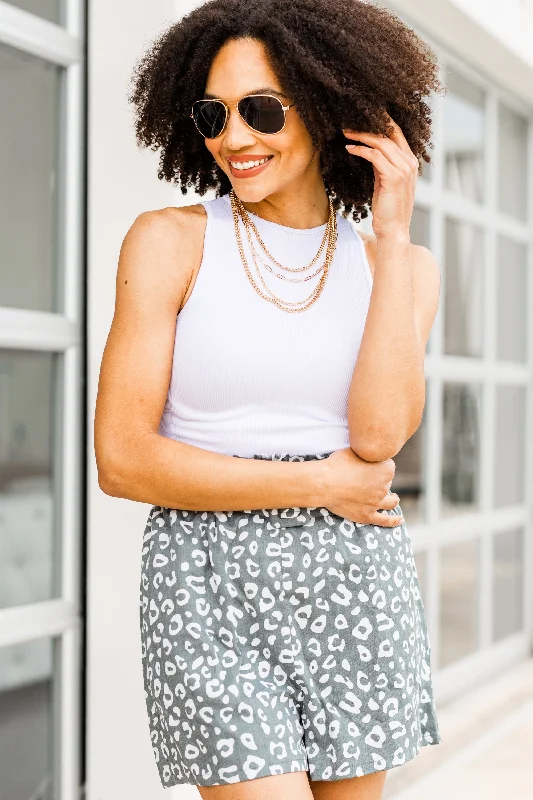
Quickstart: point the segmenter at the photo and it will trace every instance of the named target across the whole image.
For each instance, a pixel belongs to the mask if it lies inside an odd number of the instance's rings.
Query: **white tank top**
[[[350,446],[347,416],[348,393],[367,314],[373,282],[363,242],[354,224],[337,213],[338,238],[334,255],[322,294],[306,311],[290,314],[259,296],[248,279],[238,250],[229,194],[203,202],[207,215],[202,261],[193,289],[186,303],[177,316],[171,380],[159,428],[160,434],[209,451],[246,457],[281,454],[298,455],[326,453]],[[320,247],[326,224],[307,229],[296,229],[250,214],[269,252],[284,266],[301,267],[310,262]],[[261,267],[261,274],[271,290],[283,300],[296,302],[310,295],[321,275],[299,284],[280,279]],[[251,273],[259,287],[243,224],[240,220],[241,236]],[[301,273],[282,272],[290,278],[312,274],[324,261],[325,249],[315,266]]]

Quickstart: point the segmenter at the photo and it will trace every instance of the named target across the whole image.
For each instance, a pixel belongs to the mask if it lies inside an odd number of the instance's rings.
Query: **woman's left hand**
[[[418,159],[413,153],[400,127],[389,117],[395,131],[389,136],[381,134],[359,132],[343,129],[343,134],[348,138],[363,142],[363,145],[346,145],[347,151],[372,162],[375,179],[372,207],[373,229],[377,239],[395,237],[408,238],[415,197],[415,190],[419,167]]]

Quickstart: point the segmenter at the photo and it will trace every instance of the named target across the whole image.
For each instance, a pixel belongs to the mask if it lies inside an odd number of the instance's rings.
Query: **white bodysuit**
[[[372,287],[372,278],[362,239],[353,224],[337,212],[338,236],[336,250],[322,294],[309,309],[299,313],[288,313],[260,297],[248,280],[238,249],[229,195],[202,202],[208,214],[201,265],[191,295],[177,317],[172,376],[159,428],[160,434],[210,451],[241,456],[284,454],[297,455],[325,453],[350,446],[347,416],[348,393],[365,323]],[[308,229],[293,229],[250,214],[268,250],[283,266],[300,267],[310,262],[320,247],[326,224]],[[310,295],[321,275],[299,284],[281,280],[261,267],[265,282],[278,297],[294,302]],[[238,222],[250,270],[259,287],[243,224]],[[306,272],[281,274],[300,278],[313,272],[324,262],[325,249],[316,264]]]

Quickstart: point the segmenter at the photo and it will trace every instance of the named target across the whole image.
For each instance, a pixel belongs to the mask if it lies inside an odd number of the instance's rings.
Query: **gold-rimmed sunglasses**
[[[206,138],[217,138],[225,129],[229,115],[230,108],[237,108],[239,115],[246,125],[256,132],[266,135],[273,135],[283,130],[286,120],[286,111],[296,103],[284,106],[278,97],[268,94],[246,95],[235,104],[229,105],[219,99],[203,99],[193,102],[191,116],[199,132]]]

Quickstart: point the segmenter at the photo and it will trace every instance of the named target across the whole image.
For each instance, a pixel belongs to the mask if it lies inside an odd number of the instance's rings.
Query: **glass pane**
[[[479,575],[478,540],[474,540],[452,544],[444,547],[440,550],[440,667],[445,666],[475,651],[478,644],[478,591]]]
[[[49,21],[58,23],[62,22],[61,11],[62,2],[59,0],[7,0],[11,5],[39,16]]]
[[[53,765],[53,739],[51,735],[54,709],[57,705],[54,701],[54,642],[48,638],[0,648],[0,797],[4,800],[56,800],[57,794],[54,790]]]
[[[419,174],[419,180],[432,181],[434,174],[434,167],[432,163],[429,164],[421,160],[421,171]],[[433,160],[434,156],[434,151],[430,151],[430,155]]]
[[[449,70],[446,76],[447,94],[444,100],[444,131],[445,187],[477,202],[482,202],[484,198],[484,182],[485,102],[484,93],[480,88],[458,73]]]
[[[60,70],[51,64],[0,44],[0,108],[10,109],[9,113],[0,115],[0,261],[0,305],[47,311],[59,311],[56,287],[57,246],[56,241],[57,201],[57,152],[60,80]]]
[[[414,205],[410,229],[410,237],[413,244],[424,246],[430,248],[430,214],[428,209]],[[430,332],[430,336],[426,345],[426,352],[428,352],[432,335]]]
[[[527,196],[528,154],[528,120],[502,104],[499,108],[498,174],[499,178],[498,194],[499,210],[523,220],[528,219]]]
[[[448,218],[445,227],[445,340],[444,345],[446,354],[460,356],[482,357],[483,353],[483,288],[484,238],[482,229],[468,223]]]
[[[58,596],[55,584],[58,558],[55,553],[54,528],[53,476],[56,471],[53,464],[54,418],[56,411],[56,358],[55,354],[18,351],[0,351],[0,568],[2,572],[0,582],[0,608],[42,601]]]
[[[494,506],[498,508],[506,505],[524,503],[525,440],[526,390],[524,386],[496,386],[496,421],[495,444],[494,479]]]
[[[427,403],[426,402],[421,425],[394,458],[396,469],[391,488],[392,491],[398,493],[407,524],[422,522],[424,518],[425,502],[425,441],[427,425],[426,416]]]
[[[430,219],[429,209],[418,206],[414,206],[411,222],[410,231],[410,238],[413,244],[424,246],[429,248],[430,244],[430,235],[429,231]]]
[[[481,388],[476,385],[450,383],[444,386],[443,407],[443,459],[441,489],[442,493],[441,513],[443,517],[449,517],[476,510],[479,500],[480,427]]]
[[[523,568],[524,554],[522,529],[500,532],[493,537],[493,640],[497,641],[522,629],[523,622]]]
[[[498,237],[497,305],[497,358],[501,360],[523,362],[527,361],[527,249],[525,245],[503,237]]]

